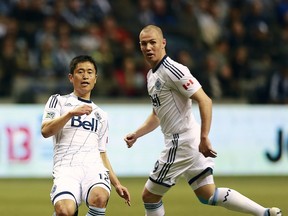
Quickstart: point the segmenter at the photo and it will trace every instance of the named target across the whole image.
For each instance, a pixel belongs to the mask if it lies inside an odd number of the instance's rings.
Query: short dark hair
[[[76,67],[78,63],[87,62],[87,61],[93,64],[97,75],[97,67],[96,62],[91,56],[85,55],[80,55],[75,57],[71,60],[70,65],[70,74],[73,74]]]

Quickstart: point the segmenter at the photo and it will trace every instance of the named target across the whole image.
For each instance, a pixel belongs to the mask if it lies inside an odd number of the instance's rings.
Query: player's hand
[[[93,112],[92,106],[86,104],[82,104],[84,105],[78,106],[70,112],[75,116],[80,116],[85,114],[87,115],[91,114],[92,110]]]
[[[201,141],[199,145],[199,152],[200,152],[206,157],[210,157],[215,158],[217,157],[217,153],[216,151],[212,149],[212,146],[209,139],[207,138],[205,139],[201,139]]]
[[[131,133],[127,135],[126,136],[124,139],[124,140],[126,143],[128,148],[131,148],[136,141],[137,140],[136,133]]]
[[[119,195],[121,197],[124,199],[125,199],[125,203],[129,206],[131,206],[131,203],[130,194],[127,188],[121,185],[120,185],[116,187],[115,186],[116,191]]]

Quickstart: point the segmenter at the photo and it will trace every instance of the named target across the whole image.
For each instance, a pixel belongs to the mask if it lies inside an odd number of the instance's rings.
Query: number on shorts
[[[101,180],[105,180],[108,184],[110,181],[109,176],[109,172],[108,171],[104,173],[99,173],[99,176]]]

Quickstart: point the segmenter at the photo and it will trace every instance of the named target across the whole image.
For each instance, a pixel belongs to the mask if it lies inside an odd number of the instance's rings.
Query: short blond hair
[[[163,38],[163,33],[160,27],[159,27],[155,25],[149,25],[145,26],[142,30],[141,29],[140,36],[142,32],[147,32],[152,30],[157,32],[158,35]]]

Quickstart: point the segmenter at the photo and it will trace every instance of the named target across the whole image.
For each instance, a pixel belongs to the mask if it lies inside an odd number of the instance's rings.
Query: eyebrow
[[[152,39],[148,40],[144,40],[138,42],[141,44],[142,43],[155,42],[156,42],[156,39]]]

